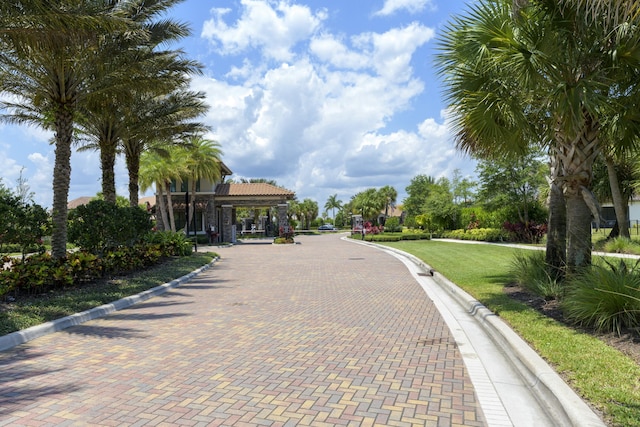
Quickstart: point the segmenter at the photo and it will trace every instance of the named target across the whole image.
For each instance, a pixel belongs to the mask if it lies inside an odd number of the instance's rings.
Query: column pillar
[[[289,226],[287,213],[288,209],[288,205],[289,204],[285,203],[283,204],[279,204],[277,205],[278,211],[278,224],[279,230],[281,226],[282,227],[284,228]]]
[[[233,242],[234,238],[232,230],[233,222],[233,205],[222,205],[222,219],[221,242]]]

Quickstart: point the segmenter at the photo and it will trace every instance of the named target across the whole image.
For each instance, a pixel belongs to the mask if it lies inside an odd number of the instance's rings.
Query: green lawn
[[[512,300],[501,289],[510,281],[508,270],[515,253],[524,250],[504,246],[468,244],[433,241],[402,241],[383,243],[388,246],[400,249],[418,257],[466,291],[502,318],[548,362],[552,365],[579,394],[604,413],[608,424],[616,426],[640,426],[640,366],[628,357],[591,335],[582,333],[544,316],[524,304]]]

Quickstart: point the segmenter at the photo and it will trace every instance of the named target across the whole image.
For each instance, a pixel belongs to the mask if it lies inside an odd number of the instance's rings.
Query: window
[[[180,188],[179,192],[187,192],[189,189],[189,180],[182,180],[180,184]],[[170,187],[170,191],[173,193],[177,192],[177,184],[176,180],[172,180],[171,183]],[[199,180],[197,181],[196,182],[196,192],[200,192],[200,180]]]
[[[204,212],[200,211],[196,211],[193,219],[190,224],[189,231],[192,234],[194,230],[194,223],[195,225],[195,230],[199,232],[204,231],[204,225],[203,227],[204,219]],[[185,211],[178,211],[174,213],[175,224],[176,226],[176,230],[183,230],[185,226],[186,221]]]

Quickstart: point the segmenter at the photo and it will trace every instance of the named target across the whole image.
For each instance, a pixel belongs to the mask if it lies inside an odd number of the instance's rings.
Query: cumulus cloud
[[[399,193],[400,203],[405,188],[415,175],[450,176],[457,167],[470,174],[469,161],[455,152],[450,139],[446,114],[432,119],[425,111],[425,94],[431,84],[420,69],[427,60],[426,47],[434,37],[434,30],[423,22],[413,22],[391,17],[369,25],[370,16],[359,16],[359,31],[348,27],[331,28],[341,11],[316,9],[291,0],[233,0],[233,9],[218,8],[210,10],[210,19],[202,20],[201,37],[209,46],[205,63],[214,65],[202,75],[193,78],[192,89],[204,92],[210,109],[202,121],[212,129],[208,137],[221,143],[224,162],[232,169],[235,177],[272,179],[295,192],[300,199],[311,198],[322,206],[329,195],[336,194],[344,201],[365,188],[393,185]],[[93,195],[101,189],[98,152],[73,152],[70,198]],[[43,194],[41,204],[50,205],[52,197],[53,146],[43,145],[38,148],[30,148],[29,179],[35,192]],[[389,15],[401,10],[416,13],[430,7],[430,1],[387,0],[377,15]],[[121,159],[117,163],[116,182],[118,194],[127,195],[127,174]],[[0,144],[0,169],[4,173],[19,173],[19,166],[9,163],[13,153],[5,152]],[[36,135],[37,129],[29,138],[42,144],[48,142],[52,134]]]
[[[436,7],[431,0],[385,0],[383,7],[378,11],[374,13],[374,15],[383,16],[391,15],[401,10],[405,10],[410,13],[413,14],[419,13],[428,8],[428,9],[432,10]]]
[[[213,17],[205,22],[200,36],[209,40],[221,54],[227,55],[240,53],[250,48],[259,48],[266,58],[282,61],[290,60],[292,56],[292,48],[298,43],[307,40],[320,26],[327,13],[323,10],[313,12],[306,6],[290,3],[284,0],[277,2],[274,7],[270,2],[258,0],[241,0],[242,14],[235,23],[230,25],[226,23],[225,18],[230,14],[231,10],[221,8],[212,10]]]
[[[445,119],[426,119],[409,130],[386,131],[386,127],[396,115],[411,108],[412,102],[424,91],[425,83],[415,74],[412,66],[416,53],[434,37],[434,30],[418,22],[390,28],[380,32],[369,31],[349,35],[332,33],[328,28],[321,28],[324,13],[313,13],[305,6],[293,6],[285,2],[242,0],[238,19],[231,24],[230,12],[213,9],[213,18],[206,23],[202,33],[221,54],[244,52],[244,58],[225,74],[225,81],[207,76],[194,79],[194,88],[207,92],[210,108],[207,120],[214,130],[212,136],[222,144],[225,161],[237,176],[273,179],[297,193],[299,198],[312,197],[321,205],[328,195],[337,193],[346,199],[365,188],[392,185],[402,194],[412,177],[420,173],[439,176],[445,171],[452,172],[464,159],[452,160],[456,155],[448,136]],[[428,2],[387,2],[384,8],[416,9],[427,6]],[[267,37],[263,32],[266,24],[274,28]],[[267,66],[261,58],[275,59]],[[293,22],[304,24],[284,29]]]

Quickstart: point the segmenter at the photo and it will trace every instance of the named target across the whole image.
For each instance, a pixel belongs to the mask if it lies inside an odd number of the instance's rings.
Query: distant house
[[[399,220],[399,224],[404,224],[405,216],[406,218],[406,213],[401,209],[397,207],[389,207],[386,216],[383,210],[378,216],[378,224],[384,224],[387,218],[397,217]]]

